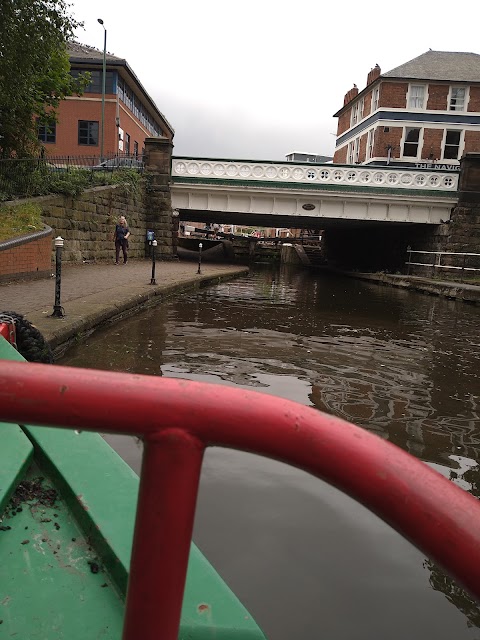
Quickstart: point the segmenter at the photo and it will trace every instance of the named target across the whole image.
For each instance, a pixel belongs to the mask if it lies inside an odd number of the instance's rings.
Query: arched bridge
[[[451,211],[458,201],[459,172],[453,170],[417,169],[392,166],[337,165],[329,164],[303,164],[280,162],[173,157],[171,179],[172,207],[179,210],[181,218],[193,221],[206,221],[263,226],[310,228],[351,227],[366,223],[378,225],[397,223],[440,224],[449,220]]]

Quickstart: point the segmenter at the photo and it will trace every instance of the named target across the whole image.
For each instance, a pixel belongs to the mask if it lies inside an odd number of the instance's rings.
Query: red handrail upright
[[[480,507],[477,500],[423,463],[394,445],[356,426],[291,401],[241,389],[182,380],[26,363],[0,361],[0,421],[71,428],[104,432],[141,435],[145,443],[124,626],[124,640],[177,640],[198,485],[204,448],[213,445],[233,448],[271,457],[303,469],[335,486],[366,506],[443,567],[480,600]],[[119,387],[128,401],[120,406],[117,401]]]

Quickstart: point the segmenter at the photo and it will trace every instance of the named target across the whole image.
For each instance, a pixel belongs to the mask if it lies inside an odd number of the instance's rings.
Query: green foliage
[[[118,184],[122,186],[123,193],[127,195],[131,195],[134,199],[138,197],[140,193],[140,186],[142,182],[142,174],[137,170],[129,168],[120,168],[119,170],[115,171],[111,175],[111,184]]]
[[[20,205],[8,207],[6,206],[0,207],[0,241],[11,239],[34,231],[42,230],[44,226],[41,217],[42,210],[39,205],[32,203],[25,203]]]
[[[0,152],[3,157],[32,155],[38,148],[36,116],[42,124],[56,119],[55,110],[63,98],[74,93],[81,93],[88,79],[84,77],[76,79],[69,74],[70,68],[66,44],[73,36],[73,30],[80,25],[67,12],[69,5],[63,0],[0,0]]]
[[[120,168],[113,170],[98,171],[87,168],[61,168],[39,159],[10,159],[8,160],[0,160],[0,202],[20,198],[54,194],[76,197],[86,189],[91,187],[105,185],[120,185],[124,194],[129,195],[135,198],[141,194],[142,174],[135,169],[125,168]]]

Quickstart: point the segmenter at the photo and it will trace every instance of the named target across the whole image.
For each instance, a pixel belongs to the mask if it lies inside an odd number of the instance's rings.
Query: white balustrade
[[[330,164],[320,165],[251,162],[220,160],[209,160],[178,158],[172,158],[172,176],[196,178],[221,179],[244,181],[256,181],[278,183],[287,182],[291,184],[309,184],[318,186],[329,185],[352,187],[370,187],[390,189],[441,191],[455,192],[458,187],[459,171],[428,171],[411,168],[383,167],[362,165],[348,166]]]

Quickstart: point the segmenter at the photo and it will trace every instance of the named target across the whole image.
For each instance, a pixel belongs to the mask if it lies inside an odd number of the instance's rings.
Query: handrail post
[[[182,429],[169,429],[145,439],[131,563],[126,602],[126,610],[123,633],[123,640],[177,640],[192,536],[196,501],[204,450],[204,444],[198,439]]]
[[[464,252],[463,256],[463,260],[461,272],[461,281],[462,283],[464,282],[464,278],[466,259],[466,255]]]

